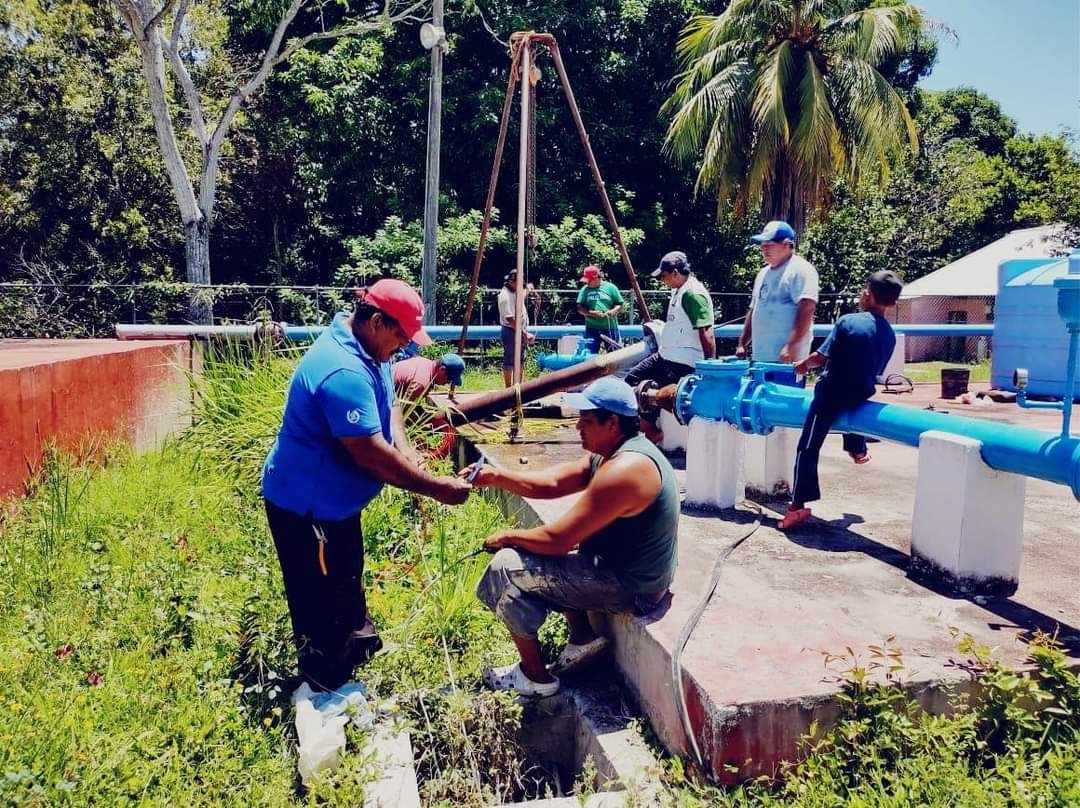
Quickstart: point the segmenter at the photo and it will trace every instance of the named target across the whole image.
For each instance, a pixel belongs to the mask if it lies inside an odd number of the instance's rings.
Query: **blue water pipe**
[[[542,370],[560,370],[583,362],[598,355],[589,350],[587,342],[583,340],[578,343],[578,348],[573,354],[557,353],[542,353],[537,356],[538,367]]]
[[[980,440],[983,460],[994,469],[1037,478],[1068,486],[1080,501],[1080,439],[1072,436],[904,406],[867,402],[839,417],[833,425],[833,431],[858,433],[917,447],[922,432],[935,430]],[[730,358],[697,362],[694,374],[684,377],[677,389],[674,414],[685,425],[694,417],[702,417],[733,424],[744,433],[763,435],[778,427],[802,428],[813,393],[793,385],[794,378],[791,364],[755,363]]]
[[[1057,308],[1059,317],[1065,322],[1069,338],[1069,343],[1065,387],[1062,402],[1044,402],[1028,401],[1026,391],[1028,372],[1023,368],[1017,368],[1014,372],[1013,382],[1018,391],[1016,403],[1025,409],[1053,409],[1062,411],[1062,429],[1061,434],[1063,438],[1070,436],[1072,410],[1075,391],[1077,357],[1080,338],[1080,250],[1074,249],[1068,258],[1066,275],[1055,279],[1053,285],[1058,291]]]

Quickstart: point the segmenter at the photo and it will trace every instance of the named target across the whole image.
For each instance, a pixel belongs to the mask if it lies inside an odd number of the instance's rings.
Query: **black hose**
[[[761,507],[756,503],[746,501],[742,504],[751,505],[758,515],[750,529],[731,544],[721,550],[714,563],[711,579],[701,600],[681,629],[673,650],[671,663],[672,675],[681,722],[695,760],[702,772],[707,773],[707,769],[690,722],[682,676],[682,654],[693,631],[713,598],[719,582],[724,564],[733,551],[754,534],[761,524]]]

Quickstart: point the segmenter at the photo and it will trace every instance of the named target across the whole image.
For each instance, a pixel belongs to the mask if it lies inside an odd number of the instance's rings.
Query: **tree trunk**
[[[187,282],[192,285],[189,297],[189,319],[194,324],[213,324],[212,298],[208,286],[210,282],[210,267],[209,244],[210,227],[205,217],[201,217],[185,224]]]

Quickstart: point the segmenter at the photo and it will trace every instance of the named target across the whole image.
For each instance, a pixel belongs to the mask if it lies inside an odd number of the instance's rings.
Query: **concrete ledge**
[[[22,493],[30,471],[40,465],[43,444],[51,441],[64,450],[82,454],[116,440],[142,451],[155,447],[167,436],[186,428],[190,422],[191,391],[185,373],[192,368],[192,354],[189,342],[166,341],[122,342],[110,340],[0,340],[0,496]]]
[[[869,647],[887,640],[903,652],[913,693],[931,710],[945,709],[939,685],[961,685],[967,678],[950,663],[958,655],[954,633],[970,634],[977,643],[995,648],[1003,664],[1022,665],[1026,650],[1023,639],[1033,630],[1057,631],[1074,659],[1080,654],[1080,599],[1074,587],[1076,562],[1073,546],[1080,535],[1071,494],[1063,487],[1029,481],[1038,498],[1037,513],[1054,513],[1053,530],[1026,537],[1037,544],[1039,564],[1051,564],[1056,585],[1051,588],[1047,575],[1029,575],[1031,600],[973,601],[946,597],[906,577],[916,451],[892,444],[875,444],[871,466],[855,467],[833,440],[822,454],[822,477],[828,481],[830,499],[814,505],[815,520],[786,536],[773,528],[777,514],[765,512],[762,527],[726,561],[716,594],[687,646],[682,665],[691,725],[711,773],[728,781],[774,773],[781,764],[801,757],[800,739],[814,721],[826,729],[838,715],[838,676],[845,665],[825,668],[823,655],[852,649],[861,665],[869,663]],[[683,624],[699,602],[719,553],[752,527],[756,515],[746,506],[706,516],[684,511],[680,520],[679,567],[670,604],[645,618],[620,613],[605,620],[618,669],[662,743],[673,753],[689,753],[671,681],[671,654]],[[491,461],[516,468],[522,454],[535,469],[579,456],[580,446],[547,444],[484,446]],[[574,499],[570,497],[548,502],[506,498],[508,509],[532,522],[554,520]],[[1057,541],[1052,554],[1046,542]]]

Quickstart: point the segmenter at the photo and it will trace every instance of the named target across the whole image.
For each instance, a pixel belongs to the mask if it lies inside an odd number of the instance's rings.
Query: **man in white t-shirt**
[[[516,325],[518,277],[516,270],[512,270],[504,277],[504,286],[500,291],[498,297],[498,307],[501,330],[500,335],[503,349],[502,366],[505,387],[509,388],[513,383],[515,329]],[[522,354],[522,366],[524,362],[524,350],[526,345],[533,345],[535,336],[527,331],[529,322],[526,304],[531,288],[531,283],[526,289],[522,307],[522,327],[523,331]]]
[[[745,357],[749,345],[753,360],[788,363],[797,363],[809,356],[815,308],[819,294],[819,276],[814,266],[794,253],[796,233],[788,223],[781,221],[769,221],[760,233],[751,237],[751,241],[759,244],[767,266],[760,271],[755,280],[750,307],[736,349],[736,356]]]

